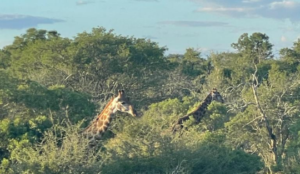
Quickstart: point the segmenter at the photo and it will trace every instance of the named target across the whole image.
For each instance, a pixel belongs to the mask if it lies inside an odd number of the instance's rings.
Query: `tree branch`
[[[264,120],[265,124],[265,126],[269,135],[269,137],[271,140],[271,145],[274,158],[273,158],[276,163],[277,163],[277,148],[276,139],[276,135],[274,135],[271,127],[270,126],[269,121],[263,109],[262,108],[258,98],[257,89],[258,84],[257,73],[257,68],[256,64],[254,64],[255,68],[255,72],[252,75],[253,78],[251,79],[253,80],[252,89],[256,105],[260,113]]]

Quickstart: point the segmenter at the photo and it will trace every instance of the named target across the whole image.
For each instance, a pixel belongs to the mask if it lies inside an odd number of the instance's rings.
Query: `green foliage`
[[[10,62],[9,57],[9,53],[3,50],[0,50],[0,71],[2,69],[6,69],[9,65]]]
[[[35,109],[35,112],[48,113],[49,110],[55,112],[67,108],[69,113],[72,114],[71,121],[76,122],[80,121],[87,115],[92,115],[94,108],[94,104],[89,102],[89,96],[85,94],[67,89],[63,86],[50,86],[47,88],[36,82],[32,81],[19,81],[18,79],[10,77],[9,75],[5,75],[2,80],[6,81],[0,85],[0,89],[3,93],[5,100],[9,100],[6,102],[14,102],[24,106],[31,109]]]
[[[60,87],[50,86],[48,89],[35,82],[28,82],[26,86],[23,85],[18,87],[18,91],[16,96],[12,99],[18,103],[23,103],[27,107],[36,109],[41,110],[50,110],[53,112],[63,109],[67,111],[69,115],[73,115],[69,119],[75,123],[83,119],[87,115],[93,115],[94,105],[88,101],[89,96],[78,92],[74,92],[64,88],[65,87]],[[59,121],[61,119],[55,118]]]
[[[240,151],[233,151],[226,147],[219,145],[225,141],[224,133],[202,133],[195,130],[191,130],[185,134],[182,138],[177,138],[172,135],[169,125],[169,123],[164,120],[174,116],[168,114],[173,112],[175,114],[183,108],[177,107],[178,100],[174,99],[161,102],[151,106],[149,110],[144,113],[143,117],[136,120],[131,120],[124,119],[122,124],[115,125],[114,131],[116,136],[108,141],[104,144],[105,150],[103,155],[111,157],[105,163],[103,170],[104,173],[170,173],[174,172],[181,173],[254,173],[262,167],[259,157],[250,155]],[[171,112],[168,107],[165,106],[173,106]],[[156,110],[157,114],[153,114]]]
[[[43,137],[43,133],[53,125],[53,123],[61,122],[63,120],[69,120],[75,123],[81,120],[88,115],[92,116],[94,112],[94,104],[88,101],[89,97],[85,94],[71,91],[61,86],[50,86],[48,89],[36,82],[32,81],[25,81],[12,77],[10,73],[2,70],[0,76],[0,90],[1,106],[0,104],[1,115],[0,126],[1,124],[0,135],[1,135],[0,148],[1,153],[0,158],[9,158],[12,150],[17,147],[19,143],[24,142],[28,143],[28,146],[40,142]],[[68,113],[72,115],[72,117],[68,117]]]
[[[50,173],[48,174],[55,173],[76,173],[80,174],[85,173],[100,173],[101,166],[103,162],[96,160],[100,157],[91,149],[89,149],[88,140],[84,138],[78,134],[79,130],[79,125],[72,126],[70,125],[63,127],[55,124],[52,128],[45,132],[44,137],[42,142],[32,146],[26,145],[21,146],[19,145],[15,147],[12,151],[10,167],[10,170],[16,173]],[[7,161],[5,161],[5,165],[8,166]],[[2,161],[2,166],[4,165]]]
[[[213,102],[208,106],[208,110],[206,114],[205,113],[205,117],[200,125],[202,127],[206,130],[215,131],[219,129],[224,128],[224,123],[228,122],[229,120],[229,118],[227,112],[228,109],[222,104],[217,102]]]
[[[216,173],[254,173],[258,171],[262,166],[260,162],[258,157],[253,157],[241,151],[231,151],[231,150],[213,145],[199,144],[199,148],[195,150],[190,150],[190,148],[179,148],[169,147],[172,148],[168,150],[159,148],[163,150],[157,155],[144,156],[126,157],[120,157],[120,155],[106,166],[102,169],[106,173],[156,173],[205,173],[209,174]]]
[[[232,46],[232,47],[236,49],[245,55],[250,63],[255,62],[253,63],[257,64],[263,60],[265,60],[273,57],[272,54],[272,49],[273,45],[269,42],[269,38],[266,34],[258,33],[253,33],[249,38],[248,33],[244,33],[244,34],[240,36],[237,43],[233,43]]]
[[[182,62],[180,65],[182,73],[189,76],[194,77],[198,76],[207,72],[207,67],[205,59],[201,58],[200,55],[201,53],[191,48],[190,48],[188,49],[187,49],[182,60]]]
[[[192,105],[190,104],[196,100],[190,97],[185,97],[182,102],[177,99],[178,98],[172,99],[168,99],[158,103],[155,103],[149,106],[149,111],[148,109],[147,113],[152,113],[156,115],[164,115],[168,114],[169,116],[174,115],[183,114],[187,112],[189,104],[190,105]]]
[[[280,51],[281,59],[288,63],[291,67],[289,67],[289,69],[293,69],[299,65],[300,49],[300,41],[298,38],[297,42],[294,42],[294,46],[291,48],[282,48]]]
[[[253,68],[245,58],[242,54],[232,53],[223,53],[219,54],[211,54],[209,58],[212,63],[213,68],[214,66],[214,72],[213,70],[207,80],[211,83],[215,81],[219,84],[211,84],[214,86],[218,86],[231,85],[235,86],[249,81],[250,74],[253,72]],[[238,64],[240,66],[235,66]]]
[[[5,158],[3,158],[1,162],[0,171],[0,173],[13,173],[13,172],[9,167],[9,160]]]
[[[292,48],[282,48],[279,59],[273,59],[272,46],[268,36],[262,33],[244,34],[231,46],[239,52],[211,53],[205,60],[196,49],[188,48],[183,55],[165,55],[166,47],[160,47],[158,43],[144,39],[117,35],[113,31],[94,27],[91,32],[83,32],[71,39],[61,37],[57,31],[29,28],[24,35],[15,37],[14,42],[0,50],[0,173],[212,173],[299,173],[298,161],[300,160],[299,150],[300,80],[299,70],[300,40],[296,41]],[[124,89],[142,118],[125,117],[128,114],[117,114],[98,146],[93,149],[87,148],[87,140],[79,135],[80,127],[86,127],[88,122],[101,110],[117,89]],[[188,129],[182,131],[180,136],[171,134],[171,128],[174,122],[198,106],[212,88],[218,88],[226,103],[211,102],[200,124],[196,124],[192,118],[182,124]],[[276,138],[276,154],[271,146],[270,134],[266,124],[272,129],[272,133]],[[100,109],[95,109],[96,104]]]

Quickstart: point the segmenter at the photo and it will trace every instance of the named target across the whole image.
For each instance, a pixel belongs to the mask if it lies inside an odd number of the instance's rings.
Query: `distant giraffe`
[[[191,116],[195,119],[196,123],[199,123],[201,121],[205,114],[209,104],[214,100],[219,102],[223,103],[224,101],[222,97],[219,92],[218,92],[216,88],[213,88],[213,89],[207,96],[204,100],[195,110],[180,118],[178,120],[173,126],[172,128],[172,132],[174,133],[178,130],[182,129],[183,127],[183,122],[191,118],[189,117]]]
[[[129,98],[125,97],[125,95],[124,90],[119,90],[117,96],[112,98],[105,107],[102,112],[98,115],[96,119],[94,119],[88,127],[83,131],[83,135],[86,135],[90,140],[90,145],[95,145],[96,141],[100,139],[102,135],[107,129],[111,121],[112,117],[117,111],[124,112],[128,113],[133,116],[137,116],[135,109],[134,109],[129,100]]]

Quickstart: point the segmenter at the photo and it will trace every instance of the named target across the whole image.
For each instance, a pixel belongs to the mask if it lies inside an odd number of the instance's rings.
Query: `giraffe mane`
[[[101,109],[103,110],[99,113],[101,114],[98,114],[96,118],[100,115],[104,113],[104,112],[111,104],[115,98],[116,97],[112,97],[109,102],[108,102],[104,108],[105,109]]]

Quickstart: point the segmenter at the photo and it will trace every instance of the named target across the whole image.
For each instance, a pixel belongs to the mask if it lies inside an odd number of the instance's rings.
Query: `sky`
[[[12,43],[15,36],[19,36],[26,33],[26,30],[33,27],[38,29],[55,30],[63,37],[74,38],[78,33],[87,32],[91,32],[92,28],[97,27],[103,27],[108,30],[113,29],[115,34],[120,35],[139,38],[146,38],[168,48],[167,54],[183,54],[187,48],[193,48],[207,55],[212,52],[223,52],[234,51],[230,44],[237,42],[239,37],[244,33],[248,33],[250,35],[255,32],[259,32],[264,33],[269,36],[270,42],[274,45],[273,50],[274,54],[278,53],[281,48],[292,47],[294,42],[300,37],[300,0],[0,0],[0,49]]]

